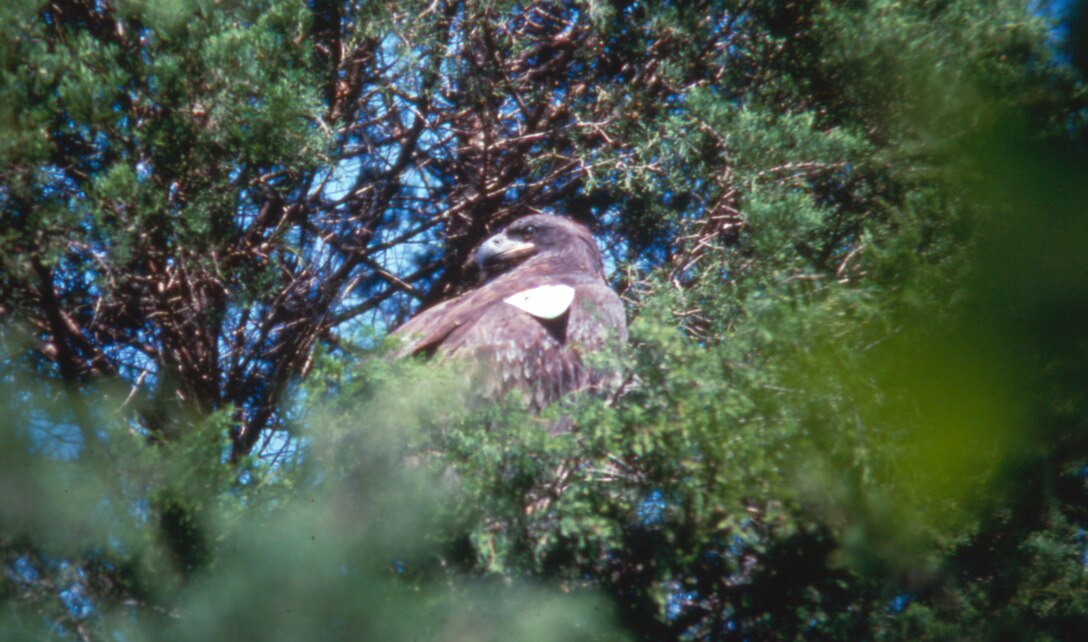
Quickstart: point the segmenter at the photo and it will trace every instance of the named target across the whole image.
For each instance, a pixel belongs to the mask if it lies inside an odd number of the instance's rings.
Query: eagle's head
[[[584,226],[562,217],[538,214],[519,219],[486,240],[477,248],[474,257],[481,273],[488,280],[522,266],[543,274],[550,273],[586,272],[604,277],[603,264],[600,252],[589,230]]]

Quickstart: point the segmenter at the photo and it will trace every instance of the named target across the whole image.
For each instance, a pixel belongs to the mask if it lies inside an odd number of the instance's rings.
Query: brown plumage
[[[483,243],[474,256],[486,280],[481,286],[420,313],[394,333],[406,339],[401,355],[430,354],[468,364],[482,398],[496,401],[512,389],[522,390],[533,410],[539,410],[570,392],[606,388],[618,373],[588,368],[582,355],[604,348],[619,349],[626,340],[626,323],[622,302],[605,281],[601,254],[588,228],[558,216],[535,215],[517,220]]]

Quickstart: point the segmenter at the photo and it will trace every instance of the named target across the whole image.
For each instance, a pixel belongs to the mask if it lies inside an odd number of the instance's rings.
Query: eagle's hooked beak
[[[475,260],[478,266],[482,271],[489,263],[504,262],[519,259],[535,251],[536,247],[533,243],[511,239],[504,232],[488,238],[475,252]]]

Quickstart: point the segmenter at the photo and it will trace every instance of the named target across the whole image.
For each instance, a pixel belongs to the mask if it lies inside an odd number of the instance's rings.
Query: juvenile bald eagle
[[[557,216],[535,215],[517,220],[481,244],[473,256],[485,280],[479,287],[424,311],[404,324],[395,334],[406,339],[401,355],[431,354],[465,363],[471,368],[480,397],[496,401],[514,388],[522,391],[535,412],[571,392],[606,388],[617,373],[588,367],[583,358],[586,353],[604,348],[618,349],[626,340],[626,323],[622,302],[605,281],[601,254],[587,227]]]

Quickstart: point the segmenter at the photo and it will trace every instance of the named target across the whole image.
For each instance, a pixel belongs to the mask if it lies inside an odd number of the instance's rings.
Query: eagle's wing
[[[421,312],[396,330],[394,334],[406,340],[398,354],[402,356],[431,353],[437,351],[448,352],[455,346],[447,345],[449,337],[460,328],[476,324],[482,316],[505,299],[531,289],[554,284],[554,279],[542,278],[500,278],[481,287],[436,305]]]
[[[619,349],[626,341],[625,313],[619,297],[601,279],[588,275],[537,276],[508,274],[467,293],[424,311],[399,328],[395,334],[408,340],[399,353],[407,355],[436,353],[466,364],[481,398],[497,400],[514,388],[523,391],[534,410],[540,410],[569,392],[606,387],[614,383],[617,372],[588,368],[583,359],[585,353],[610,348]]]
[[[580,360],[565,344],[563,334],[567,320],[566,315],[554,320],[540,319],[515,306],[500,300],[487,307],[473,324],[461,328],[450,335],[442,348],[443,353],[473,369],[470,374],[481,397],[496,401],[515,388],[523,392],[534,409],[538,410],[579,384]]]
[[[627,340],[626,314],[620,297],[603,282],[598,281],[578,288],[570,313],[567,336],[567,343],[580,354],[607,351],[618,357]],[[588,388],[595,392],[614,390],[621,384],[622,376],[618,363],[591,368],[579,359],[583,373],[580,388]]]
[[[481,315],[506,296],[513,293],[517,288],[512,284],[492,283],[436,305],[418,314],[396,330],[394,334],[407,341],[399,350],[398,356],[429,354],[437,351],[448,352],[447,339],[459,329],[476,324]]]
[[[405,341],[398,352],[398,357],[432,352],[454,329],[468,320],[460,308],[470,293],[440,303],[421,312],[397,329],[393,334]]]
[[[602,282],[590,282],[576,286],[576,294],[571,306],[568,340],[590,351],[612,346],[617,348],[627,342],[626,316],[622,302],[617,294]]]
[[[521,284],[519,289],[505,287],[501,282],[492,297],[468,298],[439,313],[445,319],[427,322],[433,330],[429,338],[437,352],[468,364],[481,398],[498,399],[514,388],[523,391],[534,410],[539,410],[568,393],[607,385],[616,373],[588,369],[583,359],[584,353],[612,346],[619,348],[627,338],[623,307],[617,295],[602,283],[584,278],[571,285],[559,283]],[[422,349],[431,344],[425,339],[416,343]]]

